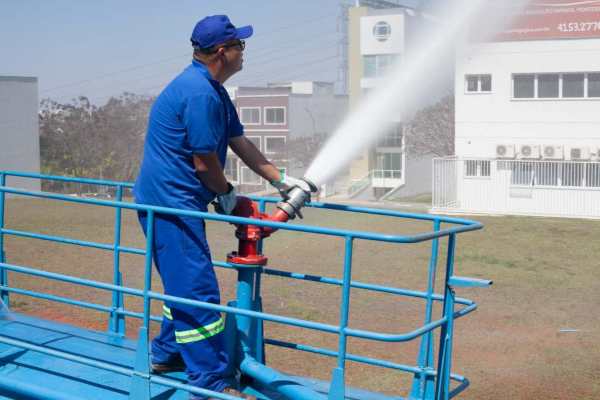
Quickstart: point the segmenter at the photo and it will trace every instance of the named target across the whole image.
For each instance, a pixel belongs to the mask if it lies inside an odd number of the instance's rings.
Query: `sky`
[[[338,42],[342,37],[337,31],[340,0],[194,0],[160,1],[154,0],[96,1],[56,0],[0,0],[0,75],[33,76],[39,78],[39,97],[65,102],[82,95],[89,97],[95,104],[102,105],[112,96],[117,96],[125,91],[146,95],[154,95],[191,61],[191,47],[189,39],[195,23],[206,15],[227,14],[236,26],[254,25],[254,36],[248,39],[244,59],[244,69],[228,81],[226,85],[262,85],[270,81],[309,80],[336,81],[339,58]]]

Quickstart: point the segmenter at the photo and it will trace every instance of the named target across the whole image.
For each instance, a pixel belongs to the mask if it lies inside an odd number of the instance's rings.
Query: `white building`
[[[547,1],[532,4],[509,30],[501,34],[492,42],[472,45],[458,52],[456,72],[456,133],[454,158],[434,161],[434,211],[443,212],[516,214],[573,217],[600,217],[600,1],[580,7],[564,1]]]
[[[382,84],[382,77],[387,74],[392,66],[402,63],[404,59],[411,56],[410,47],[411,40],[416,40],[417,28],[422,27],[424,21],[416,16],[412,10],[420,2],[412,1],[382,2],[374,1],[360,1],[360,6],[349,8],[349,49],[348,53],[349,99],[350,108],[357,112],[361,100],[366,94]],[[399,112],[389,115],[389,121],[394,122],[394,126],[387,135],[383,136],[370,148],[364,150],[363,154],[352,162],[350,169],[350,185],[348,193],[349,197],[364,199],[385,199],[391,197],[408,197],[431,192],[431,157],[413,156],[410,152],[410,144],[405,141],[404,126],[407,118]]]

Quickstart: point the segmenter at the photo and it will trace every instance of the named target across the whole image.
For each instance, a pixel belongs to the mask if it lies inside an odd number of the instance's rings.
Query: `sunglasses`
[[[238,46],[242,52],[245,48],[245,41],[243,40],[237,40],[236,42],[220,46],[218,47],[221,48],[227,48],[234,47]],[[218,48],[217,49],[218,51]]]

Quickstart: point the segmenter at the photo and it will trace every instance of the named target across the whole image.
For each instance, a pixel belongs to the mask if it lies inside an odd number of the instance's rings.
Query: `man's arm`
[[[249,168],[269,182],[280,182],[282,177],[280,172],[272,163],[267,160],[261,152],[257,149],[253,143],[244,136],[237,136],[229,140],[229,145],[231,148]]]
[[[202,154],[196,154],[193,156],[193,160],[197,176],[207,188],[215,193],[220,194],[228,192],[228,184],[223,172],[223,168],[221,165],[217,155],[214,151],[210,153]]]

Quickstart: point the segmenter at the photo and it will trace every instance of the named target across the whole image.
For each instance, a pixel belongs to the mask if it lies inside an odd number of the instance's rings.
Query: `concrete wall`
[[[40,165],[39,126],[38,115],[39,106],[38,95],[38,78],[26,77],[0,76],[0,170],[13,170],[40,173]],[[7,185],[33,190],[40,190],[40,184],[39,180],[27,180],[12,178],[8,178]]]
[[[433,156],[427,156],[415,158],[407,157],[405,163],[405,182],[403,186],[392,194],[389,198],[399,198],[415,196],[432,192],[432,162]]]
[[[459,53],[456,74],[456,155],[462,157],[495,157],[496,144],[515,144],[579,146],[589,146],[594,150],[600,147],[600,98],[564,99],[512,99],[512,74],[520,73],[600,72],[600,59],[598,51],[600,47],[600,39],[580,39],[490,43],[467,49]],[[492,93],[465,94],[465,74],[492,74]]]

